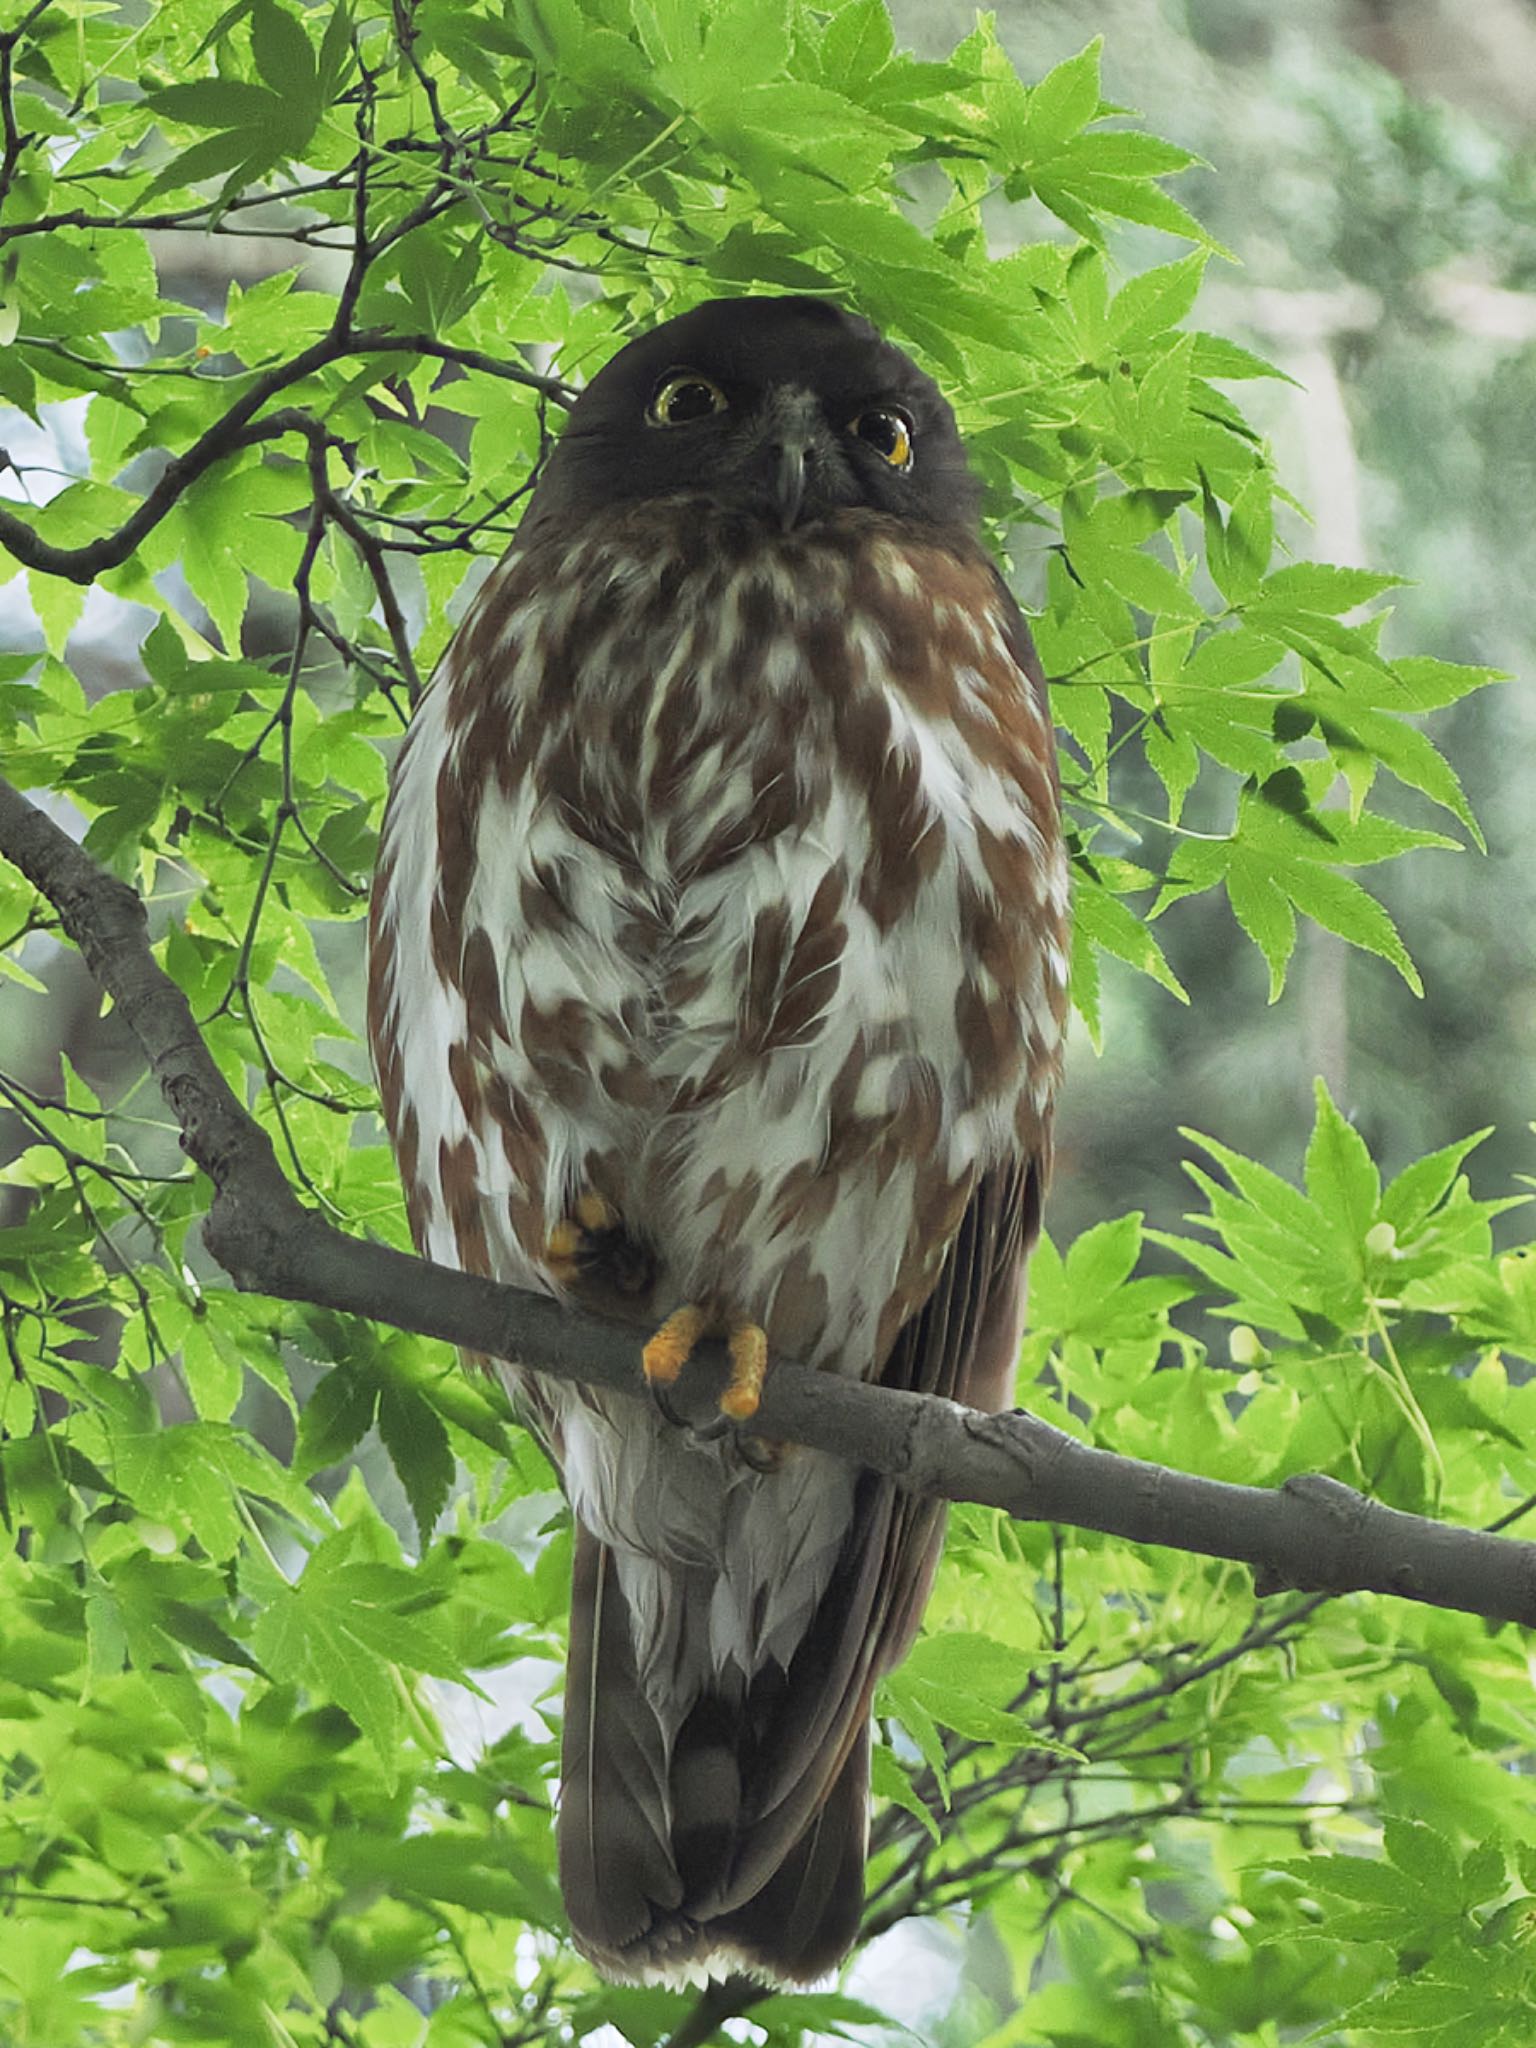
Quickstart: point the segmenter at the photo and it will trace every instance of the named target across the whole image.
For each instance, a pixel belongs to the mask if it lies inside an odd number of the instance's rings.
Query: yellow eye
[[[875,450],[892,468],[904,473],[913,466],[913,437],[911,423],[903,413],[890,408],[873,408],[858,415],[850,424],[849,431]]]
[[[651,399],[646,415],[651,423],[664,426],[682,425],[701,420],[727,409],[728,402],[722,389],[712,380],[696,372],[684,370],[671,373],[661,381]]]

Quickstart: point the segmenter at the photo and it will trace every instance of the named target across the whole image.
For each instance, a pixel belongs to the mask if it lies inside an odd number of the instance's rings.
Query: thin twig
[[[709,1984],[699,1995],[691,2011],[659,2048],[704,2048],[722,2038],[720,2031],[725,2020],[743,2015],[769,1995],[769,1988],[745,1976],[733,1975],[719,1982]]]
[[[47,541],[30,522],[0,508],[0,543],[27,568],[85,585],[126,561],[148,535],[169,515],[192,485],[224,459],[260,442],[307,430],[310,417],[292,410],[258,421],[254,415],[283,390],[347,357],[395,353],[425,355],[475,368],[525,386],[558,404],[570,403],[572,389],[562,382],[470,350],[458,350],[427,337],[349,330],[350,303],[344,290],[334,327],[299,354],[253,378],[240,398],[185,451],[167,464],[153,488],[120,527],[89,542],[66,548]]]

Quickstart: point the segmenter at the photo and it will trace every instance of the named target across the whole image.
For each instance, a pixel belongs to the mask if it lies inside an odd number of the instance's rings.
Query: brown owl
[[[1022,616],[977,537],[977,493],[951,411],[933,382],[867,322],[811,297],[707,302],[631,343],[600,371],[574,407],[509,552],[482,589],[416,715],[393,777],[373,904],[369,1021],[416,1244],[430,1258],[634,1320],[638,1400],[505,1369],[560,1473],[577,1526],[559,1823],[561,1881],[577,1945],[614,1978],[676,1980],[734,1968],[804,1982],[843,1958],[861,1919],[871,1695],[916,1631],[942,1541],[943,1508],[812,1449],[766,1445],[748,1432],[769,1350],[814,1368],[994,1408],[1009,1398],[1026,1253],[1037,1226],[1065,1012],[1067,883],[1046,692]],[[733,1366],[716,1432],[680,1430],[666,1414],[665,1388],[702,1334],[727,1337]]]

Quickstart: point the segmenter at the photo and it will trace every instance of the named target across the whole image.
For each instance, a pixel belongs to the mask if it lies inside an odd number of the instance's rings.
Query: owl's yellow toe
[[[584,1232],[590,1234],[617,1229],[621,1221],[618,1211],[607,1199],[598,1193],[589,1191],[580,1196],[575,1204],[574,1219]]]
[[[764,1330],[754,1323],[739,1319],[724,1320],[716,1311],[689,1303],[670,1314],[642,1349],[644,1377],[653,1389],[673,1385],[700,1340],[725,1328],[731,1364],[730,1374],[719,1401],[721,1415],[731,1421],[744,1422],[757,1413],[768,1366],[768,1342]],[[717,1434],[717,1426],[704,1434]]]
[[[551,1277],[559,1286],[593,1299],[615,1295],[632,1299],[648,1293],[654,1279],[656,1259],[646,1244],[629,1234],[620,1211],[605,1197],[589,1189],[576,1199],[570,1211],[547,1232],[543,1259]]]
[[[709,1329],[712,1319],[705,1309],[695,1304],[687,1304],[670,1314],[645,1344],[642,1354],[642,1368],[648,1384],[667,1386],[675,1382],[699,1340]]]
[[[747,1421],[757,1412],[767,1371],[768,1349],[766,1334],[760,1326],[748,1321],[733,1325],[727,1341],[732,1364],[731,1374],[720,1400],[721,1411],[736,1421]]]
[[[555,1224],[548,1234],[545,1249],[546,1259],[552,1264],[562,1264],[574,1259],[583,1241],[584,1233],[579,1224],[572,1218],[566,1218]]]

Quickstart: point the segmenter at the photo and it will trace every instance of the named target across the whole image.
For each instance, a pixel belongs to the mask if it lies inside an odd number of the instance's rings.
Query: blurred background
[[[1177,905],[1158,928],[1192,1006],[1107,962],[1105,1048],[1099,1057],[1081,1034],[1072,1049],[1050,1226],[1059,1239],[1132,1206],[1168,1228],[1186,1205],[1179,1126],[1194,1126],[1295,1175],[1311,1120],[1311,1077],[1322,1073],[1387,1170],[1486,1123],[1498,1128],[1472,1165],[1478,1193],[1504,1193],[1536,1160],[1528,1127],[1536,987],[1531,941],[1536,875],[1522,838],[1536,780],[1536,704],[1528,685],[1536,626],[1536,4],[1526,0],[1314,0],[1098,0],[1001,0],[998,25],[1026,79],[1103,34],[1105,91],[1208,163],[1175,189],[1239,260],[1215,263],[1195,321],[1258,349],[1297,381],[1243,385],[1240,399],[1275,445],[1282,475],[1314,517],[1285,536],[1299,554],[1396,570],[1413,578],[1388,629],[1392,648],[1507,668],[1516,679],[1440,717],[1436,732],[1483,821],[1489,853],[1415,852],[1385,871],[1380,889],[1424,975],[1417,1000],[1388,965],[1307,930],[1282,1000],[1270,1007],[1262,962],[1217,901]],[[97,1074],[114,1054],[74,955],[34,939],[26,962],[56,993],[51,1003],[0,983],[0,1064],[31,1087],[56,1092],[60,1049]],[[157,236],[163,290],[211,310],[222,306],[235,253],[246,283],[291,261],[289,244]],[[70,656],[93,694],[137,679],[134,650],[152,617],[94,592],[71,636]],[[67,407],[47,437],[7,414],[0,435],[13,463],[0,490],[42,500],[85,465]],[[940,56],[973,25],[970,0],[893,0],[899,37],[925,55]],[[0,646],[40,645],[24,580],[0,587]],[[247,652],[284,645],[292,600],[267,592]],[[1166,237],[1129,232],[1114,253],[1125,274],[1178,253]],[[1021,208],[996,221],[1001,235],[1028,239],[1049,224]],[[1156,868],[1167,845],[1152,841],[1141,856]]]
[[[1239,400],[1274,443],[1281,476],[1313,516],[1284,535],[1297,554],[1409,576],[1387,634],[1389,650],[1494,665],[1514,678],[1436,719],[1433,730],[1471,797],[1489,852],[1415,852],[1381,872],[1379,889],[1421,970],[1426,994],[1418,1000],[1389,966],[1307,928],[1282,999],[1270,1007],[1261,959],[1216,901],[1176,905],[1157,929],[1192,1006],[1106,962],[1105,1050],[1099,1058],[1080,1032],[1070,1054],[1049,1226],[1059,1239],[1132,1206],[1169,1228],[1186,1205],[1179,1126],[1194,1126],[1295,1176],[1310,1126],[1315,1073],[1364,1133],[1384,1171],[1486,1124],[1498,1127],[1471,1164],[1479,1194],[1509,1193],[1515,1175],[1536,1169],[1530,1076],[1536,1041],[1535,874],[1525,841],[1536,777],[1536,391],[1536,4],[1521,0],[1295,0],[1282,11],[1261,0],[1002,0],[1000,34],[1027,79],[1102,33],[1104,92],[1209,165],[1174,182],[1178,195],[1239,260],[1213,263],[1192,323],[1244,341],[1297,381],[1242,386]],[[893,0],[899,32],[925,55],[940,56],[971,21],[965,0]],[[1168,259],[1166,238],[1129,234],[1115,253],[1126,271]],[[1516,1238],[1531,1234],[1519,1211],[1505,1225]],[[1143,858],[1157,868],[1165,846],[1149,840]]]
[[[1195,323],[1245,342],[1296,381],[1244,384],[1240,402],[1275,446],[1281,475],[1313,516],[1285,533],[1297,554],[1407,574],[1388,633],[1390,649],[1496,666],[1514,677],[1437,719],[1435,731],[1480,816],[1489,851],[1412,853],[1385,871],[1379,888],[1424,976],[1417,999],[1388,965],[1306,930],[1283,998],[1270,1006],[1264,964],[1218,900],[1175,905],[1158,930],[1191,1006],[1106,961],[1103,1053],[1078,1032],[1071,1049],[1049,1226],[1058,1241],[1133,1207],[1171,1229],[1187,1206],[1181,1126],[1203,1131],[1296,1177],[1312,1116],[1312,1077],[1321,1073],[1388,1173],[1477,1127],[1496,1129],[1471,1166],[1479,1195],[1505,1194],[1536,1167],[1530,1073],[1536,1042],[1536,860],[1526,858],[1527,818],[1536,796],[1536,369],[1536,0],[1215,0],[999,0],[997,25],[1024,77],[1033,78],[1102,33],[1106,93],[1207,163],[1174,188],[1238,260],[1213,263]],[[34,937],[25,957],[49,998],[0,981],[0,1068],[45,1095],[61,1093],[60,1053],[99,1079],[127,1054],[72,951]],[[291,263],[291,245],[166,233],[154,238],[163,291],[211,311],[222,308],[234,259],[245,284]],[[956,1964],[949,1936],[923,1925],[865,1957],[855,1985],[916,2024],[944,2008]],[[56,407],[46,434],[0,412],[0,493],[41,501],[88,466],[76,408]],[[93,592],[70,635],[70,659],[92,695],[133,683],[150,613]],[[939,57],[973,26],[972,0],[890,0],[901,41]],[[28,585],[0,585],[0,652],[42,646]],[[259,656],[288,644],[293,599],[269,590],[253,611],[246,652]],[[1128,232],[1114,251],[1123,275],[1181,253],[1166,237]],[[405,1506],[375,1446],[361,1457],[371,1488],[405,1528]],[[993,222],[1000,236],[1027,239],[1056,225],[1022,208]],[[1038,598],[1041,542],[1024,533],[1021,596]],[[0,1100],[0,1159],[27,1142]],[[288,1425],[274,1403],[257,1430],[280,1442]],[[0,1223],[14,1218],[25,1195],[0,1187]],[[1519,1211],[1503,1222],[1510,1238],[1532,1234]],[[1168,848],[1154,839],[1141,856],[1155,869]]]

